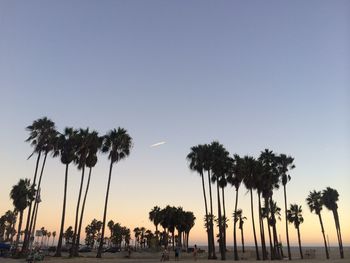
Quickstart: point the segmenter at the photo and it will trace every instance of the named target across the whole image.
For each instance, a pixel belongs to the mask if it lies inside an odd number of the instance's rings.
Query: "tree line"
[[[80,236],[85,207],[87,198],[93,169],[98,161],[98,151],[107,154],[110,162],[108,176],[108,180],[105,199],[102,225],[101,238],[98,248],[97,257],[101,257],[105,232],[108,201],[113,165],[129,156],[132,145],[132,139],[126,130],[122,128],[112,129],[105,135],[99,136],[98,132],[89,130],[89,128],[83,129],[75,129],[71,127],[67,127],[61,132],[57,131],[54,122],[46,117],[44,117],[36,120],[25,129],[29,132],[29,136],[26,140],[34,149],[28,159],[36,155],[36,162],[33,179],[21,179],[18,184],[13,187],[10,195],[16,210],[20,213],[20,217],[18,227],[18,233],[21,233],[23,217],[23,211],[28,207],[27,216],[25,221],[24,238],[21,253],[25,255],[31,248],[32,242],[34,237],[36,220],[39,209],[41,197],[41,183],[48,155],[59,158],[61,162],[65,167],[62,212],[58,241],[55,256],[61,256],[62,242],[64,231],[66,208],[67,185],[68,183],[69,169],[72,164],[77,166],[81,173],[81,177],[75,214],[75,219],[70,256],[77,256],[78,254]],[[83,185],[85,178],[85,168],[89,171],[85,190],[83,196]],[[19,235],[17,235],[16,250],[18,245]]]
[[[149,220],[154,224],[156,229],[155,234],[155,241],[157,246],[163,246],[167,248],[170,242],[174,251],[175,246],[188,250],[189,235],[191,230],[195,224],[196,217],[194,216],[193,212],[189,211],[184,211],[182,207],[175,207],[169,205],[162,209],[156,205],[149,213]],[[163,229],[161,233],[158,228],[159,224]],[[177,235],[174,233],[177,229]]]
[[[288,258],[291,259],[288,223],[293,223],[297,230],[300,255],[303,259],[300,237],[300,225],[303,221],[301,205],[295,204],[290,204],[289,210],[287,204],[287,183],[291,180],[290,171],[295,168],[294,158],[285,154],[277,154],[267,148],[261,152],[258,158],[247,156],[242,157],[237,154],[231,155],[220,142],[215,141],[209,144],[200,144],[192,147],[187,157],[189,168],[198,173],[201,178],[201,186],[203,193],[205,216],[205,226],[207,234],[208,250],[208,259],[216,259],[214,228],[214,221],[217,225],[219,250],[222,261],[226,259],[226,231],[228,219],[225,207],[225,188],[230,184],[235,192],[233,219],[234,259],[238,261],[237,234],[237,222],[242,235],[242,249],[244,246],[242,212],[238,207],[238,193],[243,183],[250,196],[250,210],[256,257],[257,260],[280,259],[284,256],[278,236],[276,224],[281,215],[281,210],[274,199],[274,192],[283,186],[284,202],[284,215]],[[336,227],[339,246],[340,256],[344,258],[339,218],[337,210],[338,192],[328,186],[323,192],[312,191],[307,198],[307,203],[311,211],[316,213],[319,217],[327,258],[329,258],[328,248],[326,243],[321,213],[323,205],[333,212]],[[256,228],[254,213],[254,196],[257,196],[257,205],[258,223]],[[217,201],[217,215],[214,215],[213,206],[213,191],[216,191]],[[261,250],[259,249],[258,240],[260,238]],[[257,226],[260,236],[257,235]],[[208,189],[209,197],[206,189]]]

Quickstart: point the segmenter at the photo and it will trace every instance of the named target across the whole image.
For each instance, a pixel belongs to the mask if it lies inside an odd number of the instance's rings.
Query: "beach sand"
[[[109,253],[105,253],[101,259],[95,258],[97,252],[91,252],[89,253],[81,253],[81,256],[77,258],[69,258],[67,254],[63,253],[63,257],[57,258],[50,256],[46,256],[44,260],[53,263],[57,262],[76,263],[107,263],[111,262],[123,263],[160,262],[161,252],[132,252],[131,258],[126,258],[127,252]],[[301,262],[314,263],[319,262],[342,263],[350,262],[350,247],[344,247],[344,253],[345,259],[340,259],[339,252],[335,246],[330,249],[330,260],[326,260],[324,248],[320,247],[306,247],[303,249],[304,253],[308,250],[314,250],[316,255],[312,258],[302,260],[298,259],[298,248],[292,248],[292,262]],[[180,253],[180,260],[178,261],[186,263],[193,262],[199,263],[210,262],[218,262],[222,260],[208,260],[206,253],[199,254],[196,261],[194,259],[192,253]],[[256,262],[255,257],[254,250],[250,247],[245,254],[241,254],[239,255],[245,258],[240,261],[245,263]],[[23,259],[0,258],[1,263],[27,262]],[[227,254],[227,258],[226,262],[233,262],[233,253],[229,251]],[[170,251],[170,262],[175,262],[174,253]],[[272,262],[285,262],[289,260],[285,259],[284,260],[274,261]],[[271,262],[268,260],[264,262]]]

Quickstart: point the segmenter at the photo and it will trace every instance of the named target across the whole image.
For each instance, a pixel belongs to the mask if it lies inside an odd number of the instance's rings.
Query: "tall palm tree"
[[[118,162],[123,159],[129,156],[132,145],[132,139],[125,129],[119,127],[116,131],[116,129],[111,130],[105,137],[102,148],[102,152],[108,153],[108,159],[110,160],[110,164],[108,181],[105,201],[102,230],[101,238],[96,258],[101,258],[105,228],[106,220],[107,208],[109,192],[113,164]]]
[[[337,212],[338,207],[337,203],[339,195],[337,191],[338,190],[332,189],[334,188],[327,187],[322,193],[322,199],[323,203],[328,210],[332,211],[335,223],[339,247],[340,255],[341,258],[344,258],[344,255],[342,241],[340,226],[340,222],[339,218],[338,211]]]
[[[221,259],[224,260],[226,259],[225,233],[226,225],[226,219],[222,212],[223,212],[220,199],[220,192],[219,190],[222,185],[222,182],[226,182],[226,176],[232,172],[232,167],[233,159],[229,157],[229,153],[222,144],[216,141],[211,143],[210,147],[212,154],[212,179],[211,177],[212,182],[216,182],[217,189],[218,209],[218,215],[219,237],[219,244],[221,256]],[[224,204],[224,195],[222,199]]]
[[[18,246],[21,233],[21,230],[23,218],[23,212],[33,198],[35,191],[33,187],[30,183],[30,179],[20,179],[18,183],[12,187],[12,189],[10,193],[10,197],[13,201],[13,204],[15,208],[19,213],[20,216],[19,219],[17,235],[15,247],[15,251],[17,251]]]
[[[97,155],[97,153],[100,149],[102,145],[103,138],[99,137],[97,132],[95,131],[90,132],[87,137],[88,153],[86,159],[85,164],[89,169],[89,173],[88,177],[84,196],[82,204],[81,212],[79,221],[79,225],[77,233],[77,237],[75,247],[75,256],[79,255],[78,254],[78,250],[80,242],[80,236],[82,225],[87,197],[90,184],[91,174],[92,176],[92,170],[95,166],[98,160]]]
[[[238,221],[238,217],[237,219],[238,214],[237,210],[238,204],[238,194],[239,188],[242,182],[244,177],[243,164],[242,158],[239,155],[235,154],[234,157],[232,170],[233,168],[233,173],[227,178],[228,182],[233,186],[234,186],[236,192],[234,210],[234,216],[233,220],[234,224],[233,230],[234,244],[234,259],[236,260],[240,259],[238,257],[237,242],[236,225]]]
[[[202,144],[202,149],[203,165],[204,171],[207,171],[209,196],[210,214],[208,210],[208,215],[209,227],[208,227],[210,235],[210,246],[212,250],[212,254],[211,258],[213,259],[217,259],[215,246],[214,231],[214,222],[213,205],[212,190],[211,186],[212,182],[211,177],[212,179],[212,172],[213,156],[212,145],[208,144],[204,144],[203,146]]]
[[[253,172],[254,172],[255,184],[256,189],[258,198],[258,210],[259,222],[260,234],[262,250],[262,254],[263,260],[267,260],[267,253],[265,239],[264,221],[263,218],[263,207],[262,209],[261,199],[264,188],[267,182],[266,181],[264,177],[264,171],[265,173],[264,167],[261,161],[260,160],[256,160]]]
[[[72,245],[70,251],[70,257],[75,256],[77,255],[77,251],[78,249],[75,244],[76,244],[78,225],[79,217],[79,213],[81,197],[83,185],[85,172],[86,161],[88,154],[88,144],[89,128],[85,129],[79,129],[76,136],[77,136],[77,146],[75,159],[74,161],[78,168],[78,170],[81,170],[81,177],[79,190],[76,208],[75,215],[74,232],[72,241]]]
[[[285,215],[285,221],[286,235],[288,251],[288,257],[290,261],[291,259],[291,255],[289,237],[288,227],[287,206],[287,202],[286,185],[291,178],[288,172],[296,167],[293,163],[295,159],[290,156],[288,156],[284,154],[280,154],[277,158],[277,167],[281,181],[283,186],[284,194]]]
[[[255,223],[254,217],[253,196],[253,191],[256,187],[256,179],[254,176],[254,170],[256,162],[254,158],[249,156],[244,156],[243,160],[244,162],[244,169],[243,167],[244,172],[244,176],[243,183],[250,193],[251,207],[251,211],[252,223],[254,240],[256,253],[256,259],[260,261],[260,258],[257,240],[256,236]]]
[[[316,216],[317,214],[320,222],[321,228],[321,230],[324,242],[326,254],[326,258],[329,259],[329,254],[326,240],[323,223],[322,219],[321,214],[323,203],[322,193],[319,191],[315,191],[315,190],[310,192],[306,200],[311,212],[315,212]]]
[[[214,258],[213,257],[212,251],[213,251],[211,239],[210,225],[209,218],[207,200],[205,186],[204,176],[205,160],[206,148],[208,148],[204,145],[199,145],[191,147],[191,152],[187,155],[187,159],[189,163],[189,168],[193,171],[195,171],[200,175],[202,184],[203,195],[204,199],[205,211],[206,228],[207,232],[208,244],[208,259]],[[210,185],[210,180],[209,183]]]
[[[76,157],[75,155],[77,147],[78,138],[77,137],[77,131],[72,128],[65,128],[64,133],[59,135],[58,142],[58,150],[60,157],[61,163],[65,165],[65,171],[64,190],[63,203],[60,230],[57,248],[54,256],[59,257],[61,256],[62,240],[63,240],[64,228],[65,217],[66,207],[67,185],[68,181],[68,171],[70,163],[72,163]]]
[[[29,137],[26,140],[26,142],[30,142],[31,146],[35,147],[33,151],[28,158],[29,159],[35,154],[37,154],[37,158],[36,163],[33,180],[32,181],[32,185],[34,186],[36,185],[36,181],[38,170],[40,159],[45,146],[47,140],[48,134],[50,134],[55,125],[51,120],[44,116],[43,118],[35,120],[32,124],[26,127],[26,129],[29,133]],[[29,242],[30,238],[29,237],[31,229],[30,227],[31,223],[32,207],[32,200],[29,205],[26,222],[25,233],[24,240],[22,248],[22,252],[26,252]]]
[[[44,168],[46,163],[47,157],[50,152],[52,152],[54,157],[57,155],[57,150],[56,152],[57,144],[58,132],[56,131],[55,126],[53,122],[48,121],[45,134],[45,137],[43,137],[42,150],[44,154],[44,158],[42,164],[36,193],[34,207],[31,217],[30,224],[29,240],[31,240],[31,238],[34,234],[35,233],[36,221],[39,208],[39,205],[41,201],[41,184]]]
[[[297,231],[299,248],[300,254],[301,259],[303,259],[303,254],[301,245],[300,230],[300,224],[304,222],[304,220],[302,214],[302,207],[296,204],[290,204],[290,208],[291,209],[287,210],[287,218],[290,223],[293,223]]]
[[[264,218],[266,218],[269,238],[270,244],[270,249],[271,259],[280,259],[280,253],[277,246],[278,244],[276,225],[270,225],[270,212],[272,209],[269,204],[273,204],[273,192],[275,189],[279,189],[279,174],[277,168],[276,155],[270,149],[266,149],[260,153],[258,160],[262,166],[261,180],[258,180],[258,192],[260,187],[260,189],[262,196],[264,199],[264,206],[266,206],[262,209],[264,212]],[[276,221],[274,217],[275,215],[271,213],[271,217],[275,223]],[[273,238],[271,235],[271,227],[273,231]]]

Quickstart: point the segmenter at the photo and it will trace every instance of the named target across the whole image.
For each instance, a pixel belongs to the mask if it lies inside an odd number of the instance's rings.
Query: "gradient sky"
[[[193,145],[219,140],[232,153],[257,155],[265,148],[295,156],[296,169],[291,172],[292,179],[288,186],[288,201],[303,205],[305,221],[301,228],[304,244],[321,244],[322,237],[317,216],[310,213],[304,201],[311,189],[321,190],[328,186],[337,189],[340,195],[339,207],[344,244],[350,245],[350,161],[350,1],[71,1],[0,1],[0,177],[0,214],[13,207],[8,196],[12,186],[21,178],[33,176],[35,159],[26,160],[32,149],[24,141],[28,135],[24,128],[39,117],[47,116],[55,122],[59,131],[68,126],[96,129],[102,134],[118,126],[126,128],[134,140],[134,147],[129,158],[114,168],[109,205],[108,218],[130,227],[143,226],[154,229],[148,218],[148,213],[153,206],[175,205],[194,212],[197,218],[190,243],[205,243],[203,224],[204,207],[199,176],[189,171],[185,157]],[[45,173],[38,224],[52,231],[58,229],[62,204],[64,168],[57,159],[49,158]],[[91,189],[88,199],[84,226],[94,218],[101,219],[108,172],[108,157],[101,155],[93,175]],[[66,229],[73,221],[80,174],[72,166],[69,177]],[[324,210],[325,229],[332,245],[336,245],[336,234],[331,213]],[[239,205],[249,219],[249,197],[242,187]],[[234,196],[233,188],[229,187],[226,192],[227,212],[232,215]],[[245,225],[246,241],[252,244],[251,219]],[[283,207],[281,190],[275,194],[278,205]],[[291,243],[296,244],[294,226],[290,225]],[[278,227],[284,243],[285,232],[281,222]],[[152,148],[148,146],[166,140],[166,144]],[[233,231],[231,219],[228,231]],[[232,242],[232,235],[228,235],[228,242]]]

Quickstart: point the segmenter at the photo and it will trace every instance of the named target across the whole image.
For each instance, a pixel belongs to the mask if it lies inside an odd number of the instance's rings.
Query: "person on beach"
[[[180,252],[178,247],[176,247],[175,250],[175,261],[178,261],[179,259],[179,252]]]
[[[195,244],[193,252],[193,256],[195,261],[197,261],[197,254],[198,252],[197,245]]]
[[[167,248],[165,248],[162,254],[160,262],[161,261],[168,261],[169,260],[169,256],[168,253]]]

